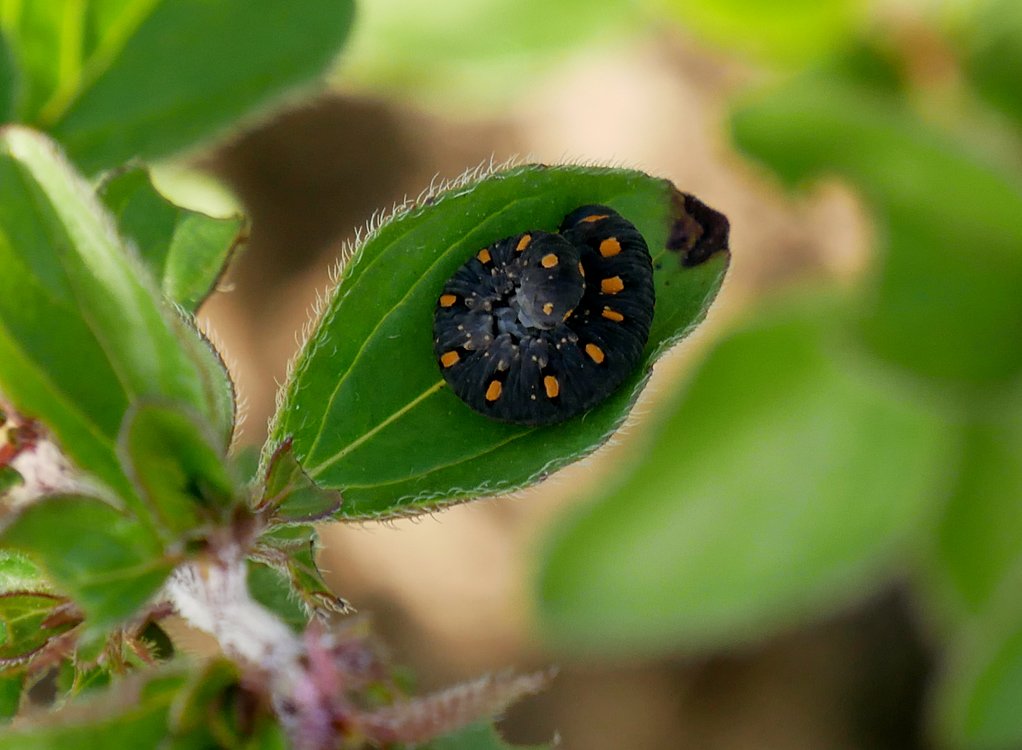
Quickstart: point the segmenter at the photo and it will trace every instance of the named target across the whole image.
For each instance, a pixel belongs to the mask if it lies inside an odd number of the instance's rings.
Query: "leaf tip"
[[[708,206],[693,195],[674,190],[672,196],[672,209],[666,245],[667,249],[679,254],[683,265],[689,267],[700,265],[718,253],[730,254],[729,242],[730,222],[724,214]]]

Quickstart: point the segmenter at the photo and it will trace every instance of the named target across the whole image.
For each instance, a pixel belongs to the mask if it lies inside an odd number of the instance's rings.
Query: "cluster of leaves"
[[[982,3],[983,11],[942,36],[947,61],[960,63],[960,88],[952,90],[947,78],[918,80],[893,30],[879,30],[843,53],[737,104],[730,123],[739,149],[769,167],[789,187],[836,174],[857,188],[876,221],[879,236],[873,264],[854,289],[804,290],[760,307],[714,346],[648,438],[650,444],[628,480],[560,526],[551,542],[537,596],[550,638],[567,648],[604,653],[647,653],[732,645],[837,606],[897,575],[910,580],[946,660],[931,708],[932,732],[955,747],[1017,748],[1022,740],[1022,611],[1017,594],[1022,567],[1022,124],[1022,14],[1011,0]],[[760,32],[749,13],[748,36]]]
[[[689,267],[667,244],[678,222],[692,222],[671,184],[628,170],[528,166],[470,179],[397,213],[356,249],[293,367],[258,467],[230,450],[237,417],[230,375],[193,318],[245,233],[242,219],[214,219],[170,204],[155,190],[140,159],[163,157],[210,137],[319,74],[338,50],[350,26],[351,3],[319,0],[268,3],[142,0],[0,4],[0,120],[11,123],[0,128],[0,388],[9,411],[1,455],[7,494],[0,509],[0,708],[7,719],[35,701],[54,709],[0,734],[0,747],[65,748],[84,739],[97,746],[264,747],[321,747],[433,741],[431,747],[485,750],[506,747],[489,726],[472,723],[542,685],[543,677],[483,681],[424,699],[408,699],[366,638],[345,639],[336,622],[350,607],[330,591],[315,566],[316,521],[400,516],[524,486],[599,446],[626,416],[658,355],[698,323],[723,280],[726,251]],[[491,422],[472,412],[445,388],[432,355],[431,318],[437,290],[470,253],[498,238],[531,229],[554,229],[569,210],[592,202],[613,206],[639,226],[654,254],[658,306],[643,365],[617,395],[584,417],[554,428],[525,428]],[[300,675],[274,675],[272,663],[252,663],[233,635],[223,642],[226,658],[198,665],[176,655],[159,621],[173,612],[194,616],[174,598],[184,571],[199,583],[237,558],[245,568],[242,594],[292,630]],[[233,626],[229,619],[211,628],[219,635]]]

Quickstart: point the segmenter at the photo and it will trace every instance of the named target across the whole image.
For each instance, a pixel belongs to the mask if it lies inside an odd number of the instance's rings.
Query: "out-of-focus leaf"
[[[21,551],[39,563],[59,589],[69,595],[87,613],[89,629],[93,632],[132,615],[157,591],[176,563],[166,556],[157,536],[146,526],[98,499],[72,495],[55,495],[27,507],[0,533],[3,544]]]
[[[0,131],[0,183],[4,186],[0,207],[0,343],[0,388],[22,413],[37,418],[53,431],[64,450],[81,466],[111,486],[129,504],[135,495],[119,464],[114,446],[128,404],[145,397],[179,402],[218,423],[222,416],[211,412],[202,376],[179,340],[180,333],[151,285],[122,245],[89,186],[72,172],[51,143],[37,133],[9,126]]]
[[[862,190],[880,221],[883,252],[864,298],[860,328],[864,341],[885,360],[968,395],[987,395],[990,389],[1012,384],[1022,372],[1022,243],[1022,181],[981,158],[968,145],[945,136],[909,114],[896,100],[830,77],[805,76],[739,109],[732,122],[738,145],[793,183],[833,172],[847,178]]]
[[[59,622],[51,624],[47,622],[54,610],[67,601],[61,597],[48,593],[23,591],[0,594],[0,666],[9,667],[25,662],[46,645],[50,639],[60,635],[76,625],[77,621],[73,619],[63,619]]]
[[[455,734],[432,741],[425,750],[546,750],[551,746],[531,746],[527,748],[523,746],[512,746],[507,743],[490,724],[479,724],[467,728]]]
[[[727,251],[715,252],[702,262],[683,267],[678,254],[666,248],[672,232],[695,221],[685,210],[682,197],[669,182],[626,170],[531,165],[501,172],[437,196],[385,223],[364,242],[346,269],[323,316],[297,360],[263,455],[264,465],[278,445],[290,436],[298,462],[319,486],[341,490],[345,499],[339,515],[349,518],[377,517],[431,508],[456,500],[517,489],[595,450],[625,418],[659,354],[686,334],[701,320],[721,283],[729,258]],[[530,229],[556,230],[565,214],[584,204],[606,204],[618,211],[641,231],[653,255],[656,311],[642,364],[617,393],[585,414],[558,426],[535,428],[500,423],[472,411],[447,388],[434,358],[432,332],[434,306],[444,283],[475,251],[499,239]]]
[[[116,39],[77,55],[78,75],[69,77],[41,107],[23,106],[24,120],[53,133],[83,170],[90,173],[126,162],[133,157],[149,159],[185,148],[218,133],[238,119],[280,98],[290,90],[309,83],[326,70],[347,37],[353,10],[352,0],[270,0],[254,5],[248,0],[151,0],[123,4],[105,20],[108,28],[117,29]],[[74,55],[86,29],[83,25],[56,38],[33,40],[39,58]],[[19,44],[27,44],[27,32],[19,34]],[[53,3],[55,9],[64,4],[81,8],[80,3]],[[28,7],[51,5],[47,3],[18,3]]]
[[[214,436],[206,434],[201,425],[179,409],[159,404],[143,403],[135,406],[128,412],[119,440],[119,454],[139,493],[159,527],[168,532],[167,543],[196,530],[203,523],[221,518],[230,508],[237,493],[224,463],[224,448]]]
[[[716,45],[776,62],[791,64],[805,63],[843,46],[858,33],[867,17],[868,4],[862,0],[831,0],[827,2],[812,0],[783,0],[765,3],[754,0],[646,0],[648,4],[672,15],[688,30]]]
[[[290,440],[286,440],[274,453],[269,462],[262,497],[256,508],[268,514],[271,523],[309,523],[324,519],[338,511],[342,502],[340,493],[335,490],[327,490],[320,487],[311,480],[294,457]]]
[[[1014,0],[988,0],[981,3],[966,40],[965,68],[979,93],[1013,119],[1018,127],[1022,128],[1022,5]]]
[[[841,346],[839,305],[815,301],[761,314],[754,323],[730,335],[709,354],[676,404],[669,408],[651,446],[626,480],[593,508],[585,508],[560,526],[546,559],[539,594],[541,620],[550,639],[567,649],[629,654],[726,644],[761,634],[801,616],[844,602],[897,562],[926,517],[942,480],[949,443],[942,423]]]
[[[155,190],[146,168],[136,166],[124,169],[104,180],[99,191],[103,201],[113,214],[122,237],[133,243],[166,297],[193,314],[211,292],[230,258],[232,252],[243,239],[244,220],[240,217],[219,219],[173,205]]]
[[[360,5],[354,34],[337,75],[339,81],[375,91],[392,91],[421,105],[450,111],[451,107],[471,108],[508,103],[542,72],[572,52],[590,46],[604,48],[621,45],[647,24],[629,0],[603,0],[597,9],[587,0],[446,0],[443,4],[404,0],[376,0]]]
[[[944,671],[937,693],[937,723],[942,737],[946,737],[951,745],[972,750],[1011,750],[1022,745],[1022,714],[1017,710],[1022,701],[1022,610],[1019,606],[1017,594],[1019,579],[1016,575],[1013,589],[987,607],[980,617],[974,618],[952,642],[948,659],[950,666]]]
[[[956,483],[942,515],[936,535],[934,562],[942,587],[965,612],[975,614],[987,608],[993,599],[1022,575],[1022,433],[1022,408],[1004,409],[998,417],[976,422],[967,429],[964,442],[964,453]]]
[[[0,123],[6,123],[15,120],[16,97],[18,92],[19,81],[18,72],[14,58],[2,26],[0,26]]]

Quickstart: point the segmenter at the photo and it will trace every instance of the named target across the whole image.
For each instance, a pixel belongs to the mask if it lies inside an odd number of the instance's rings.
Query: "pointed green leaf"
[[[54,134],[87,173],[122,164],[134,156],[149,159],[183,149],[223,131],[231,123],[280,98],[295,87],[308,84],[327,69],[348,35],[353,7],[351,0],[272,0],[255,5],[247,0],[155,0],[124,5],[106,19],[107,27],[125,30],[114,42],[99,46],[81,61],[82,75],[51,98],[30,121]],[[47,44],[48,54],[68,54],[67,46],[80,42],[73,34],[66,42],[62,38],[57,48]]]
[[[21,412],[39,419],[53,431],[65,451],[80,465],[107,483],[129,503],[134,496],[115,455],[115,440],[130,402],[149,397],[179,402],[218,422],[224,415],[214,413],[202,374],[180,342],[175,313],[167,311],[135,259],[124,248],[89,186],[73,173],[49,141],[30,131],[10,126],[0,131],[0,180],[4,198],[0,205],[0,338],[0,388]]]
[[[941,421],[840,346],[841,306],[816,300],[777,311],[762,311],[755,320],[720,342],[701,365],[677,403],[664,410],[664,420],[629,478],[594,506],[580,509],[557,530],[543,569],[539,595],[541,620],[550,639],[565,649],[630,654],[731,644],[780,626],[800,616],[844,602],[901,559],[938,499],[949,448],[947,432]]]
[[[702,319],[721,282],[729,258],[726,251],[717,252],[701,263],[684,267],[677,253],[665,248],[671,231],[692,224],[681,196],[670,183],[634,171],[580,167],[547,167],[532,165],[501,172],[435,196],[387,221],[362,244],[348,265],[320,321],[297,359],[263,457],[265,463],[278,445],[291,436],[295,455],[314,482],[343,492],[342,517],[363,518],[420,510],[456,500],[517,489],[593,451],[621,424],[642,387],[656,358]],[[473,412],[447,388],[433,355],[432,322],[437,296],[448,277],[480,248],[496,240],[530,229],[555,230],[567,212],[590,202],[609,205],[635,224],[645,237],[655,264],[656,313],[642,365],[618,392],[586,414],[557,426],[534,428],[499,423]]]
[[[158,539],[149,528],[100,500],[83,496],[58,495],[49,497],[25,508],[0,534],[2,543],[28,555],[44,569],[58,588],[69,595],[85,611],[92,632],[131,616],[154,595],[174,566],[175,561],[166,556]]]
[[[180,409],[160,404],[140,403],[129,410],[119,440],[119,454],[149,511],[160,527],[168,533],[166,541],[170,542],[199,528],[202,524],[224,518],[238,493],[225,466],[225,459],[215,437],[206,433],[201,424]]]
[[[270,460],[264,485],[263,496],[256,509],[267,514],[270,523],[309,523],[324,519],[338,511],[342,502],[339,491],[322,489],[310,479],[293,455],[291,441],[287,440],[278,448]]]
[[[948,137],[911,114],[897,99],[831,76],[803,76],[745,105],[734,115],[733,128],[739,146],[774,169],[787,182],[800,182],[836,172],[863,191],[881,226],[882,256],[863,300],[859,328],[864,341],[883,359],[967,395],[987,395],[990,389],[1013,384],[1022,373],[1022,294],[1022,179],[981,156],[972,145]]]
[[[174,205],[157,192],[152,183],[147,169],[136,166],[123,169],[105,179],[99,189],[100,197],[113,214],[122,237],[133,243],[166,297],[193,314],[212,291],[236,247],[243,239],[244,220],[240,217],[218,219]]]
[[[316,552],[319,546],[317,533],[314,526],[309,525],[276,526],[262,535],[252,556],[253,562],[271,567],[283,583],[272,578],[264,571],[256,571],[262,595],[267,602],[281,599],[286,595],[291,602],[285,605],[281,602],[276,611],[288,613],[293,610],[292,603],[301,603],[309,613],[350,613],[350,605],[342,598],[335,595],[325,581],[316,562]]]
[[[57,607],[67,600],[53,594],[25,591],[0,594],[0,665],[8,667],[26,662],[51,639],[66,632],[78,623],[73,619],[60,621],[51,625],[47,620]]]

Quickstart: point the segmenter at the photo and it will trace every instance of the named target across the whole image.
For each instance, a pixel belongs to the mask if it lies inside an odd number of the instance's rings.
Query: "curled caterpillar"
[[[655,302],[652,262],[646,242],[634,225],[605,205],[585,205],[566,215],[557,233],[531,231],[498,240],[474,255],[448,280],[438,298],[434,319],[434,349],[442,374],[456,395],[473,409],[496,420],[529,425],[542,425],[564,421],[584,412],[611,395],[639,365],[652,323]]]

